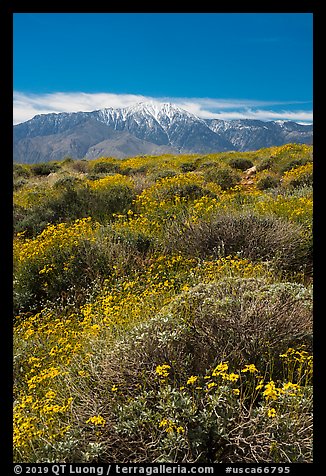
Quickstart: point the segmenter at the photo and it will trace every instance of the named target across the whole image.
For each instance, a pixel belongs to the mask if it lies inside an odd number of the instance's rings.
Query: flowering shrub
[[[133,185],[133,181],[128,177],[119,174],[115,174],[113,175],[109,175],[103,178],[100,178],[94,181],[89,181],[88,183],[89,187],[93,190],[102,191],[104,191],[111,188],[115,186],[131,186]]]
[[[137,199],[136,203],[140,210],[148,209],[156,205],[157,208],[167,201],[174,201],[176,197],[188,200],[194,199],[210,193],[204,189],[205,184],[203,178],[198,175],[194,175],[190,172],[172,177],[163,178],[154,185],[142,193]]]
[[[291,157],[291,158],[308,154],[311,152],[311,146],[310,146],[306,144],[298,144],[291,143],[275,148],[274,149],[274,153],[272,154],[276,157]]]
[[[313,202],[313,198],[311,193],[308,193],[308,195],[298,196],[294,194],[286,195],[280,194],[276,196],[270,195],[262,196],[254,205],[254,209],[261,215],[274,215],[285,219],[291,221],[299,223],[305,226],[308,230],[311,229],[312,224]]]
[[[313,181],[313,166],[312,162],[307,163],[307,164],[297,167],[285,172],[283,176],[283,180],[282,182],[283,186],[294,187],[299,187],[303,186],[312,185]]]
[[[19,234],[14,241],[14,254],[15,312],[25,311],[29,308],[36,309],[47,298],[56,297],[60,293],[81,283],[85,280],[85,276],[81,271],[83,265],[79,258],[85,251],[85,246],[95,242],[95,237],[100,225],[89,218],[77,220],[72,224],[61,223],[57,225],[50,225],[37,237],[24,239],[24,233]]]

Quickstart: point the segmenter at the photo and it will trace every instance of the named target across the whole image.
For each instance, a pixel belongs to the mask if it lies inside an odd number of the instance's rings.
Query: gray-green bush
[[[253,260],[267,260],[272,262],[281,269],[290,271],[309,270],[312,265],[312,245],[310,237],[306,234],[302,226],[273,216],[261,216],[250,212],[230,213],[223,212],[212,217],[210,221],[199,221],[195,223],[184,222],[184,224],[174,223],[167,229],[163,246],[167,252],[182,252],[188,256],[213,257],[236,255]]]

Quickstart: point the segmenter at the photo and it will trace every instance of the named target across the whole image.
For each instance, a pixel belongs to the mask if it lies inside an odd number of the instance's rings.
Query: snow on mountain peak
[[[133,106],[130,106],[124,109],[133,113],[137,112],[153,116],[158,122],[161,117],[165,116],[171,119],[177,114],[182,115],[192,116],[191,114],[175,105],[171,103],[167,102],[167,103],[155,101],[149,101],[145,102],[141,102]]]
[[[120,121],[125,122],[131,119],[138,124],[145,123],[152,127],[155,122],[166,132],[173,122],[183,122],[194,121],[205,122],[193,114],[169,102],[161,102],[152,100],[150,101],[142,102],[121,108],[107,108],[97,111],[99,120],[106,123],[112,123],[116,126]]]

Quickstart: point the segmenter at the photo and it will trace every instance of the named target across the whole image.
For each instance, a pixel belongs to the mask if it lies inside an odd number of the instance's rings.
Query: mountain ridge
[[[312,143],[313,129],[312,125],[304,125],[289,121],[262,121],[251,119],[226,120],[214,119],[203,119],[171,103],[160,103],[152,101],[138,104],[123,108],[104,108],[89,112],[55,113],[37,115],[28,121],[15,125],[13,130],[14,144],[14,162],[30,163],[53,160],[61,160],[68,156],[78,159],[85,158],[90,159],[102,156],[114,156],[121,158],[135,155],[169,153],[210,153],[228,151],[239,151],[254,150],[275,145],[282,145],[289,142]]]

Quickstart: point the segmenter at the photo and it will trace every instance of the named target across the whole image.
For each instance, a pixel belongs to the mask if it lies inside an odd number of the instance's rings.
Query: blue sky
[[[21,122],[41,113],[98,109],[104,107],[122,107],[146,100],[171,101],[202,117],[214,117],[225,119],[248,117],[266,120],[289,119],[305,122],[312,122],[312,13],[262,13],[258,14],[186,13],[103,13],[97,14],[67,13],[20,13],[14,15],[14,123]]]

